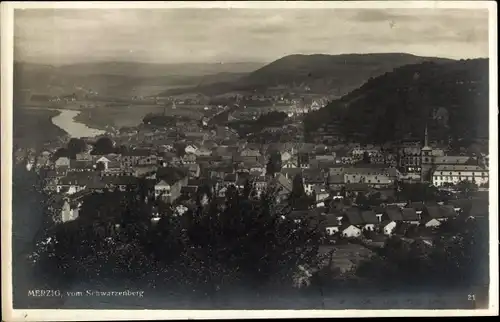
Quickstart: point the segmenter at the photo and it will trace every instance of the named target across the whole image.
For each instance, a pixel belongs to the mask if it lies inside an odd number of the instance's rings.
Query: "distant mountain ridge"
[[[201,93],[207,95],[219,95],[227,92],[238,91],[268,90],[278,86],[294,88],[300,87],[307,88],[312,92],[332,94],[342,96],[360,86],[370,78],[378,76],[400,66],[419,63],[425,61],[444,62],[453,61],[449,59],[430,57],[422,57],[409,54],[395,53],[384,53],[380,54],[355,54],[327,55],[323,54],[305,55],[298,54],[286,56],[262,67],[253,72],[243,76],[234,82],[218,83],[192,88],[175,89],[163,91],[160,95],[173,95],[189,91]]]
[[[441,63],[427,62],[402,66],[392,71],[371,79],[362,86],[316,112],[309,113],[304,121],[306,136],[310,139],[318,129],[326,125],[334,124],[340,134],[360,141],[379,143],[390,141],[409,136],[423,139],[424,129],[427,124],[431,138],[447,142],[450,138],[455,141],[461,140],[472,141],[476,139],[488,138],[489,118],[489,59],[473,59]]]
[[[64,95],[80,91],[91,90],[105,95],[116,96],[127,96],[140,95],[141,89],[146,89],[146,95],[153,95],[168,87],[196,86],[202,84],[209,84],[214,82],[229,81],[239,78],[245,74],[261,67],[263,63],[227,63],[161,64],[126,62],[109,62],[85,63],[57,66],[20,62],[14,62],[14,82],[17,90],[28,90],[34,93],[49,95]]]

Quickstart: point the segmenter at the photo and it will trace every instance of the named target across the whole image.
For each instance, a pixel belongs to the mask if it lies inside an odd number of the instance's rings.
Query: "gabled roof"
[[[446,218],[455,217],[457,214],[454,209],[454,206],[450,205],[442,205],[444,206],[440,206],[440,208],[441,216]]]
[[[388,206],[387,208],[386,206],[385,212],[390,220],[393,221],[399,221],[403,220],[403,216],[402,211],[399,207],[395,206]]]
[[[415,209],[413,208],[403,208],[402,211],[402,216],[404,221],[418,221],[418,216]]]
[[[366,191],[370,190],[370,188],[368,184],[364,183],[347,183],[345,186],[346,191]]]
[[[447,164],[452,165],[465,164],[471,158],[468,156],[438,156],[434,158],[434,163],[439,165],[440,164]]]
[[[175,167],[162,167],[157,169],[156,177],[160,180],[164,180],[167,184],[171,185],[186,177],[188,172],[184,169]]]
[[[366,211],[362,211],[361,214],[362,220],[363,220],[365,224],[378,224],[379,222],[376,215],[374,211],[370,210]]]
[[[344,182],[344,175],[342,174],[333,174],[335,175],[330,174],[328,178],[328,182],[331,184],[343,184]]]
[[[338,218],[337,220],[337,215],[329,213],[329,214],[324,215],[325,219],[325,223],[326,227],[340,227]]]
[[[464,165],[461,164],[457,165],[438,165],[435,170],[436,171],[451,171],[449,172],[458,171],[465,171],[463,172],[469,171],[488,172],[488,170],[483,168],[483,167],[476,165]]]
[[[278,174],[273,180],[273,182],[274,182],[280,186],[286,191],[291,192],[293,187],[292,182],[283,175],[282,174]]]
[[[353,225],[359,225],[364,224],[364,221],[361,215],[361,212],[359,208],[351,207],[346,210],[345,215],[347,219],[348,222]]]
[[[426,210],[429,217],[434,219],[441,218],[442,218],[442,214],[440,210],[440,206],[426,206]]]
[[[88,160],[70,160],[70,168],[73,169],[92,169],[93,167],[93,162]]]
[[[416,210],[417,211],[423,211],[425,208],[425,204],[422,202],[410,202],[407,206],[408,208],[412,208]]]
[[[131,156],[138,157],[145,156],[156,155],[155,151],[154,151],[147,149],[133,149],[131,150],[127,151],[121,155],[124,156]]]
[[[304,169],[303,174],[303,178],[305,183],[324,183],[325,181],[325,177],[323,173],[318,169]]]

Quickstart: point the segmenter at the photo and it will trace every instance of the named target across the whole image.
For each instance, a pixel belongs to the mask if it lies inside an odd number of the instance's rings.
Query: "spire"
[[[425,131],[424,146],[427,147],[428,145],[428,130],[427,123],[425,127]]]

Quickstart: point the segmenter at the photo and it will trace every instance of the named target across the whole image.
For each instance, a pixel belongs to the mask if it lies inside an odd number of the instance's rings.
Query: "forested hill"
[[[310,138],[314,131],[326,124],[337,124],[339,133],[357,140],[378,143],[405,137],[422,137],[427,122],[431,138],[445,140],[450,137],[456,140],[465,139],[488,138],[488,97],[489,91],[488,86],[488,59],[474,59],[440,63],[427,62],[403,66],[381,76],[371,79],[362,86],[338,100],[333,101],[324,108],[309,114],[304,121],[306,138]]]
[[[269,89],[278,88],[302,91],[307,87],[310,92],[316,93],[337,95],[341,96],[360,86],[371,77],[376,77],[397,67],[427,61],[446,62],[451,60],[441,58],[429,57],[423,57],[401,53],[381,53],[377,54],[351,54],[331,55],[321,54],[305,55],[299,54],[285,56],[250,73],[233,82],[214,83],[207,86],[201,86],[194,88],[188,88],[168,90],[161,94],[176,94],[190,91],[202,93],[208,95],[216,95],[234,91],[264,91]]]

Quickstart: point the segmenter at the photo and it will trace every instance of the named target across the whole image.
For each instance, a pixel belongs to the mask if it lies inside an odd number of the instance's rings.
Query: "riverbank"
[[[14,146],[25,148],[38,148],[47,142],[54,141],[68,134],[66,131],[52,122],[53,118],[61,114],[61,111],[57,110],[44,109],[24,108],[15,108],[13,112],[13,140]]]
[[[103,130],[90,127],[85,124],[81,123],[76,120],[77,116],[81,113],[81,111],[71,110],[66,110],[57,110],[61,113],[52,118],[52,122],[57,126],[67,132],[69,136],[73,138],[88,137],[93,137],[102,135],[106,132]]]

